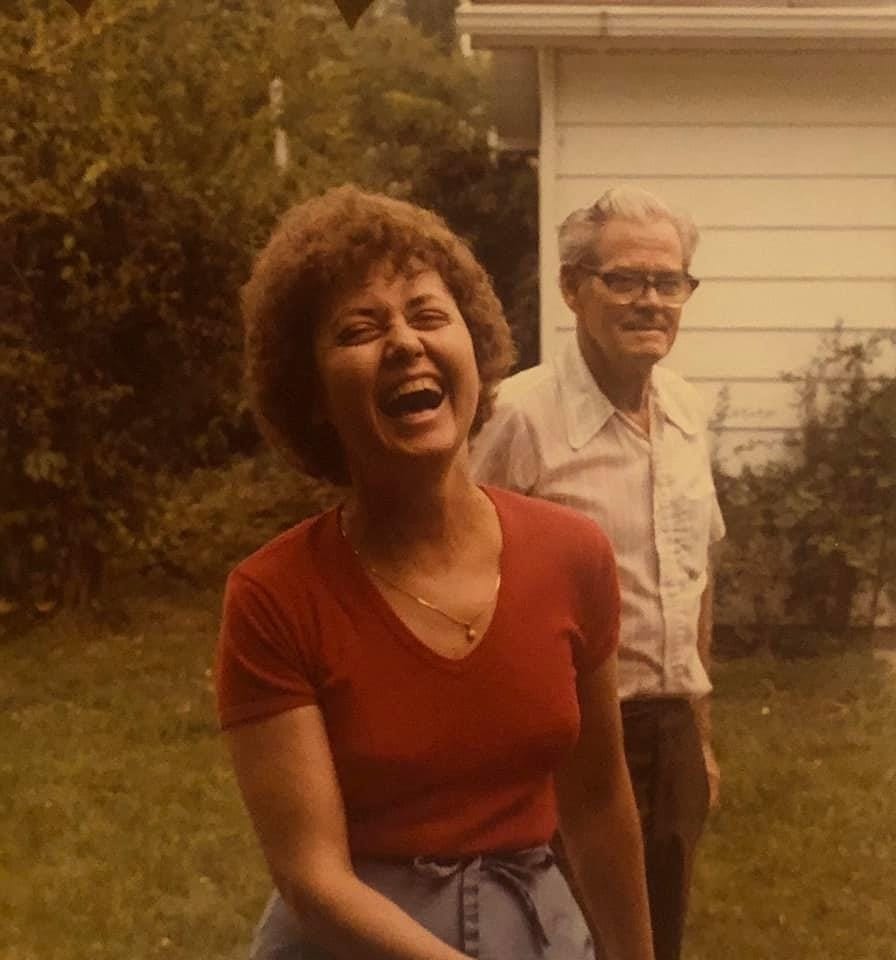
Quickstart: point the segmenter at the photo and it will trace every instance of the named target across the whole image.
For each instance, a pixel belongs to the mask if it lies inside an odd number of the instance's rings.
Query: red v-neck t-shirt
[[[492,622],[477,646],[463,660],[445,658],[418,640],[383,599],[340,532],[337,509],[329,511],[286,531],[240,564],[228,578],[216,666],[219,719],[224,729],[315,703],[322,711],[344,800],[352,856],[391,859],[423,855],[453,857],[525,848],[548,841],[557,827],[552,774],[579,734],[576,674],[592,672],[614,649],[618,641],[619,597],[614,560],[607,538],[592,521],[566,508],[499,489],[485,488],[497,510],[502,532],[501,585]]]

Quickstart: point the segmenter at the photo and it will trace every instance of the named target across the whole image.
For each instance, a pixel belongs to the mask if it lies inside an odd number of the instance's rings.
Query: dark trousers
[[[680,960],[690,884],[697,843],[708,813],[708,785],[700,739],[691,704],[684,698],[630,699],[622,703],[625,751],[642,827],[648,890],[656,960]]]

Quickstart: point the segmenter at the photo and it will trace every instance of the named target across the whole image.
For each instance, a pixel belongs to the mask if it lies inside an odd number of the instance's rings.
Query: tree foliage
[[[0,13],[0,327],[0,399],[7,414],[0,432],[0,603],[17,597],[44,608],[91,599],[107,556],[148,549],[145,524],[159,478],[217,462],[248,441],[239,398],[237,300],[253,252],[284,207],[338,182],[351,181],[432,206],[472,240],[506,300],[525,290],[536,242],[534,176],[526,161],[499,156],[490,148],[490,121],[478,65],[445,48],[444,38],[427,38],[381,7],[351,33],[331,4],[266,0],[97,0],[82,19],[62,0],[10,0]],[[290,151],[285,170],[273,164],[274,127],[281,127]],[[283,83],[283,108],[276,117],[270,107],[270,83],[276,77]]]
[[[94,201],[75,215],[25,210],[6,220],[11,248],[4,250],[0,281],[7,294],[0,330],[0,397],[8,418],[0,434],[2,488],[7,495],[0,522],[5,533],[0,561],[0,596],[30,593],[38,603],[81,602],[98,586],[105,555],[124,546],[133,548],[152,493],[152,479],[162,470],[180,470],[198,463],[220,461],[232,444],[236,330],[228,297],[235,290],[244,257],[233,239],[208,223],[203,209],[141,173],[123,169],[105,174],[97,180]]]
[[[765,642],[782,653],[819,653],[826,646],[841,647],[862,627],[871,628],[884,603],[896,599],[896,378],[873,375],[874,360],[884,348],[891,351],[896,338],[883,335],[858,341],[837,330],[826,342],[801,377],[795,378],[801,422],[792,459],[772,461],[759,469],[746,469],[738,476],[719,476],[719,493],[728,528],[728,544],[719,573],[720,620],[741,627],[737,648]]]
[[[404,6],[407,17],[410,22],[420,29],[423,34],[437,39],[446,46],[452,43],[456,38],[456,31],[455,12],[457,4],[456,0],[405,0]]]

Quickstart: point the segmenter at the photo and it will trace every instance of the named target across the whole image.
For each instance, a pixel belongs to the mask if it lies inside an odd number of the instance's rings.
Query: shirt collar
[[[556,355],[555,363],[563,412],[569,445],[575,450],[581,449],[602,429],[616,411],[614,406],[598,387],[580,351],[576,337],[572,336]],[[661,367],[654,367],[651,373],[651,395],[657,411],[688,436],[699,433],[699,425],[674,386],[673,375]]]
[[[695,436],[700,433],[702,426],[694,401],[688,397],[691,390],[681,378],[663,366],[659,365],[653,368],[651,376],[651,392],[657,409],[665,418],[687,436]]]
[[[616,410],[597,385],[582,355],[575,335],[572,335],[557,355],[555,361],[562,407],[570,446],[575,450],[580,449],[600,431]]]

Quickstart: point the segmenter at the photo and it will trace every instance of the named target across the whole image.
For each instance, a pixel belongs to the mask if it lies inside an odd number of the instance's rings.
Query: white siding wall
[[[611,184],[635,183],[692,212],[702,232],[693,271],[705,281],[685,309],[681,335],[667,363],[700,387],[712,407],[720,388],[727,383],[732,407],[719,447],[731,467],[779,448],[787,427],[794,425],[793,387],[781,381],[782,373],[798,372],[815,353],[821,337],[839,322],[859,336],[896,327],[896,52],[730,52],[556,51],[542,73],[543,93],[553,94],[549,129],[542,129],[542,155],[552,173],[542,179],[543,209],[558,224],[572,209],[590,203]],[[555,277],[544,277],[543,348],[549,354],[570,328],[572,319],[557,293]],[[896,356],[889,351],[880,360],[882,374],[896,370]],[[756,440],[767,445],[747,452],[740,448]]]

